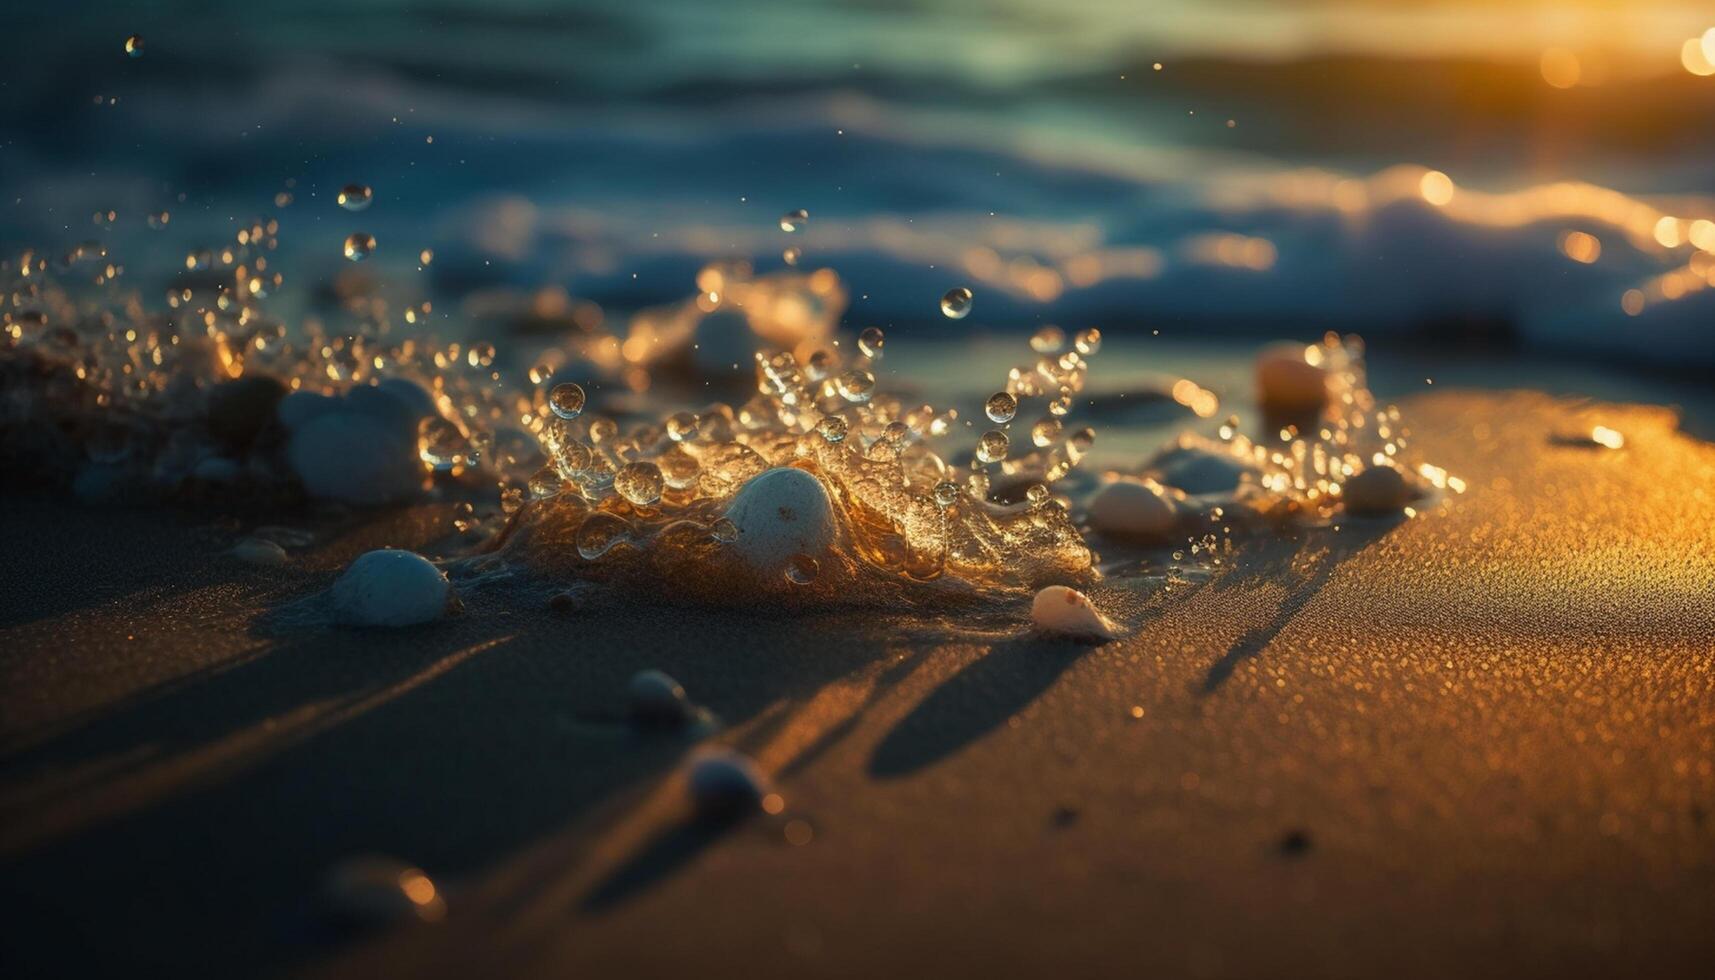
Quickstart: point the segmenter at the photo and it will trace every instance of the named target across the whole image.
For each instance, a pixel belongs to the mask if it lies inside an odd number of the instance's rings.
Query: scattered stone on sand
[[[1044,631],[1078,639],[1098,641],[1111,639],[1117,635],[1116,627],[1095,608],[1087,596],[1077,590],[1065,586],[1051,585],[1038,591],[1032,603],[1032,618],[1038,628]]]
[[[561,614],[568,614],[576,611],[579,605],[577,597],[569,591],[562,591],[554,594],[548,601],[548,606],[551,611]]]
[[[763,797],[768,794],[766,781],[753,759],[726,747],[701,749],[692,758],[686,778],[691,802],[698,816],[707,820],[723,820],[742,816],[759,808]]]
[[[778,467],[759,474],[742,487],[725,513],[739,531],[730,549],[747,567],[768,578],[783,575],[795,557],[820,558],[834,545],[836,533],[832,502],[818,478],[798,468]]]
[[[218,384],[209,389],[205,399],[207,426],[211,435],[229,449],[242,450],[250,446],[275,416],[277,407],[287,393],[287,388],[279,379],[265,375],[247,375],[240,378]]]
[[[359,386],[338,397],[296,391],[278,402],[277,417],[290,433],[285,456],[299,480],[313,497],[357,504],[380,504],[402,500],[421,491],[425,475],[417,445],[419,421],[436,413],[432,398],[416,383],[394,377],[374,386]]]
[[[1290,414],[1320,411],[1328,402],[1328,374],[1324,367],[1307,361],[1307,351],[1312,349],[1301,343],[1282,342],[1266,346],[1258,355],[1254,364],[1258,404],[1267,409]]]
[[[661,671],[650,669],[635,674],[628,682],[629,714],[634,723],[645,726],[676,727],[686,724],[693,719],[696,712],[683,687],[673,678]]]
[[[1090,526],[1100,533],[1113,537],[1149,541],[1165,541],[1171,534],[1178,520],[1176,505],[1163,487],[1153,481],[1122,477],[1101,485],[1092,496],[1087,506]]]
[[[400,627],[433,621],[444,615],[449,607],[450,585],[441,570],[421,556],[409,551],[394,549],[383,549],[366,553],[354,561],[332,588],[333,602],[340,621],[358,626]]]
[[[1163,484],[1193,495],[1234,492],[1247,478],[1255,479],[1255,469],[1236,457],[1192,446],[1179,446],[1167,450],[1157,455],[1148,465],[1149,474]]]
[[[1378,516],[1398,513],[1415,498],[1416,494],[1403,472],[1392,466],[1377,464],[1369,467],[1346,479],[1342,486],[1342,497],[1346,511],[1350,514],[1364,516]]]
[[[331,911],[342,920],[363,926],[386,926],[408,921],[436,922],[445,917],[446,909],[445,900],[435,882],[421,870],[397,859],[376,855],[366,855],[346,859],[331,869],[326,876],[324,890]]]
[[[256,537],[250,537],[240,541],[228,552],[234,557],[248,564],[273,567],[285,565],[289,559],[286,551],[278,544],[272,541]]]

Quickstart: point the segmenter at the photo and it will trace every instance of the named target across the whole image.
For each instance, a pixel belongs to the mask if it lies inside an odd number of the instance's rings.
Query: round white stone
[[[836,531],[832,503],[820,480],[799,468],[781,467],[763,472],[741,487],[725,514],[739,530],[731,549],[750,569],[768,577],[782,573],[793,556],[801,554],[816,558],[828,551],[835,541]]]
[[[1154,482],[1122,477],[1101,486],[1092,496],[1087,506],[1089,523],[1098,532],[1115,537],[1159,541],[1170,536],[1177,523],[1177,515],[1174,503],[1160,486]]]
[[[332,587],[333,603],[341,621],[360,626],[401,627],[440,619],[446,609],[450,585],[442,572],[426,559],[412,552],[395,549],[382,549],[359,556]]]
[[[1042,631],[1084,639],[1100,640],[1113,638],[1116,634],[1114,625],[1100,613],[1083,593],[1065,586],[1055,585],[1043,588],[1035,595],[1032,605],[1032,619]]]

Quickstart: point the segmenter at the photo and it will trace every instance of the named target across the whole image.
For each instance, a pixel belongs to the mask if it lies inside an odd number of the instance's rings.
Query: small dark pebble
[[[1311,838],[1306,831],[1296,829],[1288,832],[1282,837],[1278,845],[1279,852],[1284,856],[1291,857],[1299,857],[1308,853],[1313,846]]]
[[[252,375],[215,385],[206,395],[207,423],[210,434],[230,449],[246,449],[273,419],[277,405],[286,393],[286,386],[275,378],[263,375]]]
[[[567,614],[577,610],[577,601],[571,592],[560,592],[552,596],[548,602],[548,608],[555,613]]]

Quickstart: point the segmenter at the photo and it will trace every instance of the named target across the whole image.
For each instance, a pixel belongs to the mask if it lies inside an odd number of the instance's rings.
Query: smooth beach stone
[[[413,920],[433,923],[445,917],[446,909],[444,898],[431,878],[420,869],[393,858],[367,854],[342,861],[328,872],[324,884],[324,891],[330,910],[342,920],[363,926],[385,926]]]
[[[1177,523],[1177,512],[1174,502],[1158,484],[1129,478],[1121,478],[1102,485],[1092,496],[1087,506],[1089,524],[1098,532],[1115,537],[1143,540],[1164,540],[1170,536]]]
[[[832,547],[836,534],[832,503],[819,479],[800,469],[783,467],[768,470],[751,479],[739,490],[725,515],[739,531],[730,548],[750,569],[765,575],[782,574],[795,556],[820,557]]]
[[[1380,516],[1397,513],[1415,498],[1416,494],[1403,473],[1392,466],[1374,465],[1346,479],[1342,487],[1342,499],[1347,512],[1356,515]]]
[[[1116,634],[1115,626],[1096,609],[1087,596],[1077,590],[1065,586],[1055,585],[1046,587],[1037,592],[1032,602],[1032,618],[1037,627],[1043,631],[1085,640],[1104,640],[1113,638]]]
[[[691,760],[687,777],[687,786],[691,802],[697,814],[705,819],[727,819],[743,815],[757,809],[767,791],[767,782],[753,759],[726,747],[698,750]]]
[[[439,413],[434,397],[423,387],[410,379],[396,377],[384,379],[372,387],[377,391],[389,395],[405,406],[410,413],[410,421],[414,429],[415,425],[421,418]]]
[[[287,395],[278,402],[275,411],[278,421],[289,430],[296,430],[315,418],[339,408],[342,399],[318,393],[306,391],[296,391]]]
[[[662,671],[650,669],[635,674],[628,683],[629,713],[634,722],[643,725],[675,726],[683,724],[691,718],[695,710],[684,689],[677,681]]]
[[[450,586],[444,574],[428,560],[412,552],[396,549],[383,549],[366,553],[353,562],[332,587],[333,604],[341,621],[352,625],[390,627],[401,627],[433,621],[441,617],[447,608]]]
[[[1317,411],[1325,406],[1328,399],[1328,375],[1323,367],[1309,363],[1305,357],[1306,345],[1290,342],[1267,345],[1257,356],[1255,366],[1257,401],[1263,407],[1289,412]]]
[[[400,500],[420,492],[425,475],[413,441],[399,431],[396,424],[365,413],[340,410],[316,415],[294,431],[286,449],[286,459],[310,496],[355,504],[380,504]]]
[[[198,480],[210,483],[227,484],[236,482],[244,472],[238,461],[225,457],[211,456],[200,460],[194,468],[193,475]]]
[[[272,541],[260,538],[247,538],[238,542],[229,552],[234,557],[248,564],[263,566],[281,566],[287,563],[288,555],[280,545]]]
[[[205,403],[208,429],[215,439],[233,449],[241,449],[250,445],[274,417],[278,406],[287,393],[287,387],[276,378],[265,375],[248,375],[241,378],[217,384],[208,390]]]
[[[1150,463],[1149,470],[1162,483],[1190,494],[1227,493],[1235,490],[1254,470],[1243,461],[1231,456],[1193,447],[1177,447],[1159,455]]]

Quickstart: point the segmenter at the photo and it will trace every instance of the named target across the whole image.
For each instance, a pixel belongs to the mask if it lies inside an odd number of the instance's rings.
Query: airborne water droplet
[[[1056,353],[1065,345],[1065,333],[1059,326],[1048,325],[1041,328],[1030,338],[1030,345],[1033,351],[1042,354]]]
[[[144,40],[140,35],[134,34],[128,37],[124,44],[124,49],[130,58],[138,58],[142,56],[144,52]],[[169,62],[171,59],[169,51]]]
[[[569,421],[579,417],[585,405],[585,391],[575,383],[567,382],[554,386],[549,395],[549,407],[557,417]]]
[[[846,437],[848,430],[848,424],[846,419],[837,415],[829,415],[821,419],[817,428],[821,436],[830,443],[839,443]]]
[[[374,237],[368,233],[354,232],[345,240],[344,251],[345,257],[352,262],[361,261],[371,255],[376,245]]]
[[[369,186],[360,184],[348,184],[337,194],[337,204],[346,210],[354,212],[365,210],[372,202],[373,192]]]
[[[785,573],[788,580],[796,585],[807,585],[814,581],[819,573],[819,564],[815,559],[806,555],[798,554],[789,559]]]
[[[876,327],[868,327],[861,332],[858,339],[858,346],[861,353],[872,360],[877,360],[881,358],[885,341],[883,331]]]
[[[664,488],[664,478],[661,470],[655,463],[644,461],[627,463],[616,472],[613,483],[615,491],[635,506],[650,506],[659,501]]]
[[[849,402],[862,404],[869,401],[872,396],[876,383],[873,375],[864,370],[851,370],[841,375],[837,383],[839,394]]]
[[[699,417],[693,412],[683,411],[674,414],[667,419],[666,426],[668,437],[675,442],[683,442],[695,439],[697,435],[700,423]]]
[[[979,460],[986,463],[993,463],[1005,458],[1009,449],[1009,438],[1005,433],[998,430],[989,430],[980,437],[976,454]]]
[[[783,261],[789,266],[795,266],[799,263],[802,253],[800,248],[793,246],[785,249],[782,254]]]
[[[1031,433],[1032,440],[1037,447],[1046,448],[1056,443],[1060,438],[1063,428],[1062,424],[1058,419],[1050,418],[1042,418],[1032,426]]]
[[[942,313],[950,319],[962,319],[970,312],[974,294],[966,287],[955,287],[942,296],[940,305]]]
[[[1002,391],[991,395],[985,405],[985,412],[989,419],[998,424],[1008,423],[1014,418],[1018,405],[1017,398],[1010,393]]]
[[[800,208],[789,211],[782,215],[779,223],[782,230],[789,233],[798,231],[808,221],[809,217],[807,210]]]
[[[1074,339],[1074,346],[1078,353],[1087,356],[1093,355],[1099,351],[1102,339],[1101,332],[1097,329],[1092,327],[1078,332]]]

